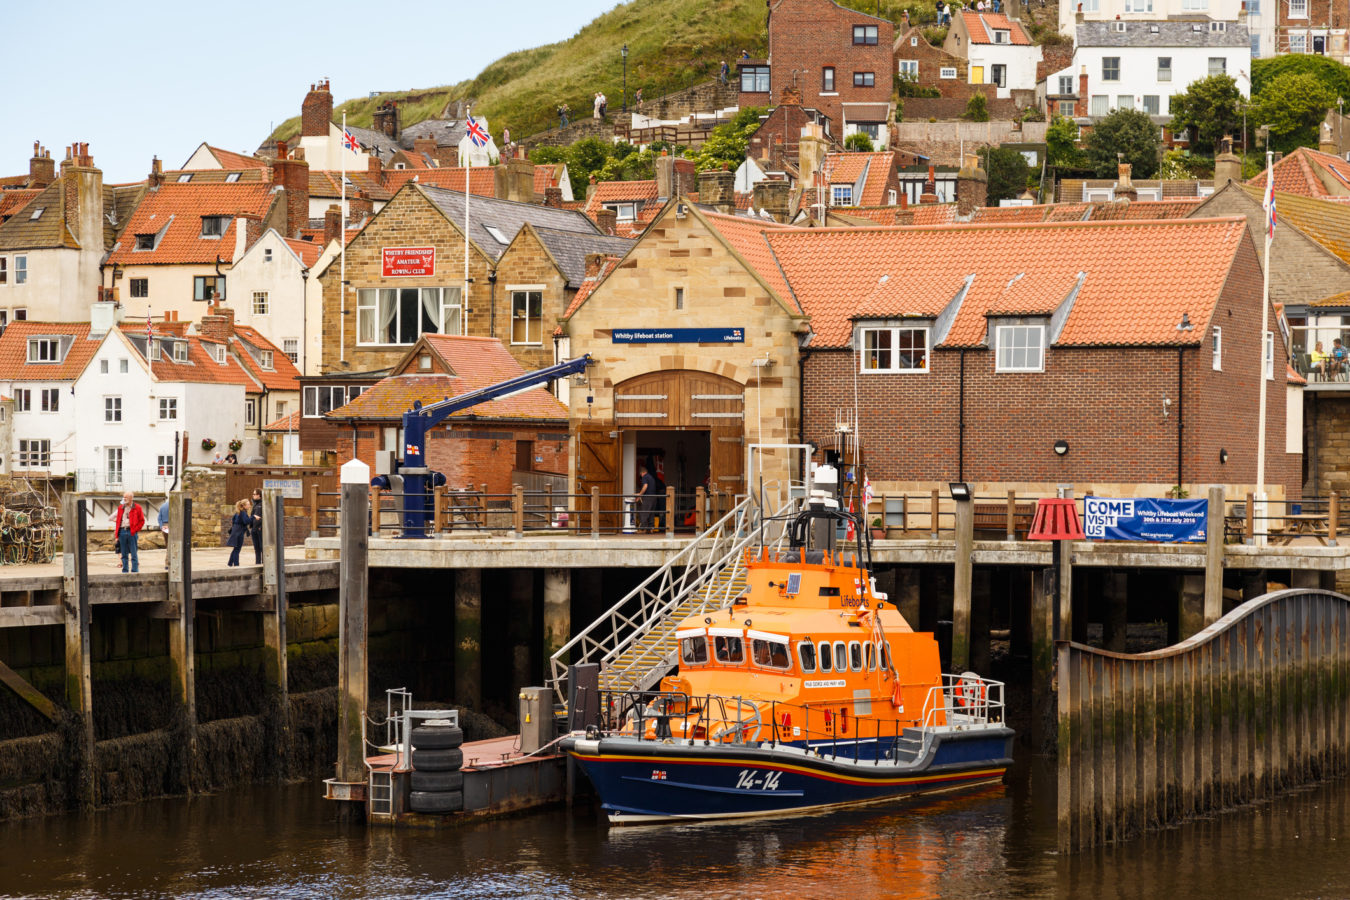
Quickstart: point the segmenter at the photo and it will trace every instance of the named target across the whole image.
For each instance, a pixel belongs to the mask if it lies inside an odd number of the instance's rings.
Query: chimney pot
[[[611,236],[615,235],[617,226],[617,212],[612,209],[602,207],[596,211],[596,222],[597,226],[602,233]]]

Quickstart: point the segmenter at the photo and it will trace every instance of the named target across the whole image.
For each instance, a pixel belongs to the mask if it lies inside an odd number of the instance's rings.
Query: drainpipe
[[[175,431],[174,441],[175,445],[174,456],[176,463],[174,467],[174,479],[169,489],[170,492],[174,491],[178,486],[182,465],[179,461],[180,457],[180,446],[181,432]]]
[[[965,397],[965,378],[966,348],[962,347],[959,352],[959,388],[958,411],[958,467],[957,482],[965,482],[964,469],[964,438],[965,424],[964,405]]]
[[[810,354],[810,348],[799,348],[798,410],[798,443],[802,444],[806,443],[804,432],[805,409],[804,402],[805,363]]]
[[[488,273],[488,280],[490,287],[490,337],[495,337],[495,288],[498,278],[496,269],[494,268]]]
[[[1183,430],[1184,408],[1184,371],[1183,360],[1184,348],[1178,346],[1177,389],[1177,462],[1176,484],[1179,491],[1182,484],[1183,468]]]

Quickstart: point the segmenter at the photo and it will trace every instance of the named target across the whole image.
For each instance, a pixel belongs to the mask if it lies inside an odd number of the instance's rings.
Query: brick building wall
[[[934,47],[923,36],[919,28],[911,27],[900,35],[893,47],[893,71],[899,74],[901,61],[918,63],[914,79],[916,84],[937,89],[941,97],[968,100],[974,86],[968,84],[968,63],[966,59],[950,53],[941,47]],[[953,68],[957,74],[952,78],[941,78],[942,68]],[[910,102],[919,98],[904,98],[907,115]]]
[[[783,88],[796,86],[804,92],[803,105],[818,108],[838,124],[843,121],[842,104],[858,102],[889,103],[894,87],[893,57],[894,27],[890,21],[841,7],[828,0],[779,0],[771,9],[768,26],[771,67],[770,78],[772,100],[780,99]],[[853,25],[877,26],[878,42],[874,45],[854,45]],[[853,72],[873,72],[875,77],[873,87],[853,87]],[[835,74],[834,91],[826,92],[822,86],[822,69],[833,66]]]
[[[959,471],[960,350],[933,351],[929,374],[854,374],[858,355],[848,350],[811,352],[804,362],[804,439],[829,447],[842,397],[851,397],[856,380],[864,453],[877,493],[917,483],[942,484],[959,479],[981,484],[1033,484],[1044,490],[1059,484],[1152,486],[1141,493],[1159,496],[1177,481],[1177,421],[1182,416],[1182,478],[1194,497],[1208,484],[1225,484],[1245,493],[1255,481],[1260,273],[1253,247],[1245,241],[1221,295],[1214,321],[1223,329],[1223,372],[1212,371],[1210,343],[1180,351],[1183,391],[1179,402],[1177,348],[1049,348],[1044,373],[995,373],[993,352],[986,348],[966,350],[964,465]],[[1267,481],[1273,496],[1301,497],[1301,456],[1285,452],[1285,378],[1282,364],[1268,386],[1267,437]],[[1068,441],[1070,452],[1058,457],[1052,449],[1057,440]],[[1285,353],[1276,329],[1276,360]],[[1219,462],[1219,449],[1228,451],[1227,464]],[[1164,415],[1163,398],[1172,400]]]
[[[448,488],[481,490],[485,483],[489,494],[506,494],[512,490],[512,471],[517,469],[518,450],[521,444],[527,444],[532,471],[565,474],[568,469],[568,430],[563,424],[555,426],[484,422],[470,424],[456,422],[441,425],[427,436],[427,463],[430,468],[446,475]],[[379,425],[372,423],[369,428],[357,428],[356,457],[373,467],[381,429]],[[348,459],[352,453],[352,433],[350,429],[340,434],[337,440],[339,458]]]

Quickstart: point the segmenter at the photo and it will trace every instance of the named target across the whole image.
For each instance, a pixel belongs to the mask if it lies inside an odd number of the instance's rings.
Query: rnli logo
[[[667,774],[665,770],[653,770],[651,776],[651,780],[656,780],[658,781],[667,779]]]

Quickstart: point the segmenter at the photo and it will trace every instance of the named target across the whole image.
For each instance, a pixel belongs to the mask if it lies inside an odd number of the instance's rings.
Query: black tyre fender
[[[435,792],[458,791],[462,789],[463,781],[463,773],[459,771],[420,771],[414,770],[411,775],[411,791],[416,792]]]
[[[414,748],[411,754],[413,770],[434,771],[456,771],[462,766],[463,758],[463,753],[461,749],[445,749],[423,750]]]
[[[410,808],[415,812],[437,814],[444,814],[462,811],[464,804],[462,791],[440,792],[433,792],[413,791],[410,795]]]
[[[444,725],[423,725],[412,729],[412,746],[417,749],[452,749],[460,747],[463,742],[463,731],[456,726]]]

